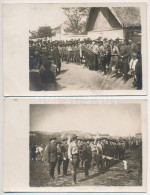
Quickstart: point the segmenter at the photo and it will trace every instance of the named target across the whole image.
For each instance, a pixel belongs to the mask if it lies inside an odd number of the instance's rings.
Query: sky
[[[69,130],[76,130],[93,133],[107,133],[113,136],[129,136],[133,136],[137,133],[141,133],[141,109],[139,104],[96,104],[98,105],[92,104],[86,105],[82,104],[66,105],[38,105],[30,105],[30,131],[37,131],[58,132]]]
[[[63,9],[60,7],[63,5],[49,4],[31,4],[29,8],[30,19],[29,22],[29,28],[31,31],[36,30],[37,30],[39,26],[43,26],[47,25],[52,27],[53,28],[61,24],[65,21],[66,21],[66,17],[63,12]]]

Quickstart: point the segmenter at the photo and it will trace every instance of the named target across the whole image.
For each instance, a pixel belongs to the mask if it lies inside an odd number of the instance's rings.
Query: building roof
[[[133,27],[140,27],[141,25],[141,19],[140,12],[140,8],[136,7],[114,7],[110,8],[109,6],[109,8],[112,13],[116,18],[121,25],[126,28]]]
[[[132,27],[133,28],[138,28],[136,27],[140,28],[141,26],[141,21],[140,8],[136,7],[107,7],[111,12],[123,28],[128,28]],[[100,9],[100,7],[92,7],[90,10],[89,16],[87,20],[86,30],[88,31],[90,25],[90,21],[92,17],[92,16],[96,9]]]

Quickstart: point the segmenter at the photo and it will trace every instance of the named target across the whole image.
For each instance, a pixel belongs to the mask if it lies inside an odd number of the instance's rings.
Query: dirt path
[[[62,66],[61,74],[57,76],[57,83],[58,85],[57,90],[65,91],[68,90],[109,90],[116,89],[114,90],[122,89],[126,89],[130,90],[131,88],[133,91],[132,84],[133,80],[131,77],[125,84],[124,81],[122,78],[116,78],[111,76],[105,75],[98,71],[94,71],[90,70],[86,67],[83,65],[79,65],[71,63],[69,64],[63,63]]]

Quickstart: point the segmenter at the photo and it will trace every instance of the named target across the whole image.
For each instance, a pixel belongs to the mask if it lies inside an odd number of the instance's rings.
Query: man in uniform
[[[67,140],[69,139],[65,138],[61,141],[63,141],[62,148],[63,162],[63,175],[66,176],[67,176],[67,172],[69,163],[68,152],[68,147]]]
[[[83,154],[82,155],[84,164],[84,168],[85,178],[86,180],[89,176],[89,171],[91,164],[92,156],[90,144],[90,140],[88,139],[84,139],[83,150]]]
[[[54,174],[56,164],[57,160],[57,148],[55,142],[56,138],[55,137],[51,137],[53,138],[50,138],[49,142],[50,140],[50,142],[48,146],[48,150],[47,148],[48,152],[48,157],[49,167],[49,171],[50,179],[52,178],[53,181],[55,181]]]
[[[111,54],[110,68],[109,73],[113,70],[114,67],[115,69],[116,74],[118,74],[118,66],[120,54],[119,49],[118,49],[116,40],[114,40],[116,41],[110,40]]]
[[[128,79],[128,75],[129,67],[128,60],[130,52],[126,45],[125,44],[124,40],[122,40],[122,43],[120,47],[120,53],[122,61],[122,65],[123,71],[124,80],[127,81]]]
[[[100,170],[102,169],[103,165],[102,157],[103,153],[103,146],[101,142],[101,140],[99,137],[97,140],[97,149],[98,147],[97,152],[97,158],[98,170],[100,174]]]
[[[80,167],[83,168],[83,162],[82,158],[83,148],[83,142],[82,138],[78,138],[79,154],[79,160],[78,169],[80,169]]]
[[[61,62],[60,55],[58,47],[58,43],[54,43],[54,47],[52,52],[54,63],[57,67],[57,71],[56,69],[57,73],[61,74],[60,73],[61,67]]]
[[[77,140],[77,136],[75,135],[73,135],[70,141],[72,142],[69,144],[68,152],[68,156],[72,165],[72,169],[73,183],[71,184],[76,185],[76,178],[78,165],[79,159],[79,148]]]
[[[101,40],[101,45],[99,49],[100,56],[102,68],[102,70],[104,73],[105,75],[106,73],[106,66],[107,60],[106,51],[106,47],[105,49],[106,46]],[[104,48],[104,44],[105,46]]]
[[[93,66],[94,70],[98,70],[98,62],[99,48],[98,43],[99,41],[98,40],[94,40],[92,43],[91,50],[92,48],[93,54],[93,64],[94,68]]]
[[[63,157],[62,153],[62,149],[61,145],[62,143],[59,139],[56,143],[57,151],[57,166],[58,176],[60,176],[60,168],[62,163]]]
[[[129,40],[128,43],[128,47],[130,51],[130,56],[129,61],[133,56],[132,57],[133,53],[137,53],[138,49],[137,45],[136,44],[131,41],[133,40]]]
[[[94,166],[97,165],[97,144],[96,146],[94,138],[91,138],[91,144],[90,144],[92,155],[91,167],[93,172],[94,172]]]

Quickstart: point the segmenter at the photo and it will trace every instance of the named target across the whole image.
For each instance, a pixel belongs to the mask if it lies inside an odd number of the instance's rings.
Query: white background
[[[0,174],[3,170],[2,159],[2,152],[3,148],[2,141],[2,137],[4,132],[3,131],[3,97],[2,93],[3,89],[2,72],[2,29],[0,32],[1,37],[0,42],[1,47],[0,48],[0,64],[1,62],[0,69],[0,74],[1,72],[0,81],[0,102],[0,131],[1,129],[0,137],[0,141],[1,145],[0,150]],[[150,102],[150,97],[149,92],[147,97],[135,97],[138,99],[143,99],[141,98],[148,99],[148,120],[149,118],[150,108],[149,104]],[[147,17],[148,21],[149,21],[150,15],[150,3],[147,1]],[[2,174],[1,174],[0,175],[0,193],[3,194],[4,194],[3,190],[2,189]],[[149,166],[148,166],[147,173],[148,173],[147,182],[148,184],[150,184],[150,170]],[[149,22],[147,24],[148,26],[147,33],[149,36],[150,33],[150,22]],[[145,193],[144,194],[149,195],[150,193],[150,185],[149,185],[147,187],[147,193]],[[127,99],[133,99],[133,97],[126,96],[128,97],[118,97],[122,99],[124,98]],[[2,12],[0,12],[0,21],[2,27]],[[148,123],[148,140],[150,141],[149,125]],[[150,144],[148,141],[148,153],[149,155],[150,153]],[[150,41],[148,36],[148,39],[147,38],[148,43],[148,47],[150,44]],[[148,154],[148,164],[149,165],[150,165],[150,161],[149,156]],[[130,2],[132,1],[125,0],[121,2]],[[148,69],[148,74],[150,77],[150,69]],[[116,97],[114,96],[108,98],[113,99]],[[13,2],[20,2],[20,0],[16,1],[10,1]],[[27,3],[32,1],[26,0],[26,4]],[[150,52],[149,47],[148,48],[148,55]],[[148,56],[148,66],[149,64],[149,54]],[[55,0],[55,4],[57,2],[60,2],[57,0]],[[112,2],[119,2],[121,1],[110,1]],[[132,193],[123,193],[125,194],[129,194],[131,195]],[[82,1],[83,4],[83,2],[87,2],[87,0],[85,1],[86,0]],[[100,194],[104,195],[107,193],[102,193]],[[75,2],[82,2],[80,1],[78,0]],[[105,2],[111,2],[106,0],[105,0]],[[116,193],[119,195],[121,195],[121,193]],[[50,2],[48,1],[41,1],[44,2]],[[16,195],[21,193],[13,193],[16,194]],[[38,2],[33,0],[32,2]],[[148,87],[148,93],[150,90]],[[10,99],[13,99],[13,97],[10,97]],[[138,193],[140,195],[144,193]],[[96,2],[100,2],[98,1],[93,1]],[[141,2],[141,1],[136,1],[137,2]],[[110,193],[113,194],[117,194],[115,193]],[[55,194],[57,193],[53,193],[51,194]],[[136,195],[137,193],[133,193]],[[146,2],[146,1],[142,1],[143,2]],[[61,1],[61,2],[65,2],[63,1]],[[14,113],[15,115],[15,110]],[[41,194],[43,193],[38,193]],[[90,2],[89,0],[88,2]],[[102,0],[101,2],[103,2]],[[28,97],[27,99],[29,99]],[[9,124],[9,121],[8,122]],[[15,178],[15,175],[14,176]]]
[[[35,7],[31,4],[14,4],[4,4],[3,7],[3,64],[4,86],[4,96],[46,96],[81,95],[122,95],[146,95],[147,93],[147,50],[146,37],[147,39],[146,32],[146,4],[131,3],[109,4],[109,6],[121,6],[125,7],[126,6],[130,7],[135,6],[140,7],[141,14],[142,34],[142,59],[143,89],[141,90],[86,90],[54,91],[29,91],[29,47],[28,43],[29,39],[29,31],[30,27],[34,21],[30,18],[34,17],[34,11]],[[108,3],[103,4],[105,3],[93,4],[93,2],[90,4],[80,4],[80,6],[93,6],[97,7],[102,6],[108,6]],[[67,4],[67,6],[79,6],[79,4]],[[64,4],[60,5],[64,7]]]
[[[147,109],[146,111],[147,104],[147,100],[138,100],[134,99],[130,100],[122,99],[103,99],[87,100],[81,99],[83,100],[61,99],[49,99],[45,98],[41,99],[18,99],[5,99],[4,102],[4,121],[3,144],[3,165],[4,163],[3,171],[3,175],[4,179],[3,188],[5,192],[15,192],[13,191],[22,192],[47,192],[51,191],[60,192],[94,192],[113,192],[111,191],[120,192],[145,192],[147,170],[146,172],[147,156]],[[128,108],[130,104],[141,104],[141,126],[143,145],[143,169],[143,186],[109,186],[108,187],[102,186],[89,186],[61,187],[54,188],[52,187],[30,187],[29,184],[29,141],[30,121],[29,123],[30,115],[30,104],[71,104],[87,104],[107,104],[108,107],[112,105],[121,104],[125,104]],[[68,120],[68,124],[66,124],[66,130],[71,121]],[[120,108],[120,115],[124,111]],[[113,129],[108,133],[113,134]],[[90,109],[86,111],[90,113]],[[81,123],[84,121],[79,121],[77,122]],[[45,119],[42,114],[43,120]],[[84,132],[84,126],[82,130]],[[107,120],[106,118],[103,120]]]

